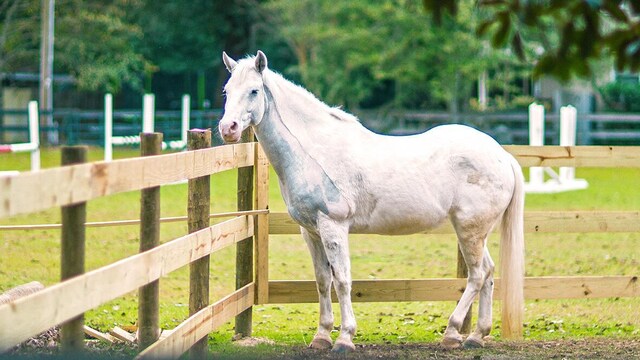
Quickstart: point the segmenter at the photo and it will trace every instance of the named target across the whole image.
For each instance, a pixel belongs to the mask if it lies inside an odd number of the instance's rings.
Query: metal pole
[[[181,130],[181,140],[183,145],[186,146],[187,142],[187,133],[189,129],[190,121],[190,95],[184,94],[182,98],[182,107]]]
[[[113,156],[113,144],[112,140],[113,134],[112,132],[113,128],[113,105],[112,94],[107,93],[105,96],[104,104],[105,110],[105,124],[104,135],[105,139],[104,158],[105,161],[111,161]]]
[[[154,94],[145,94],[143,98],[143,123],[142,132],[146,133],[150,133],[154,132],[155,124],[155,98]]]
[[[39,132],[38,103],[35,101],[30,101],[28,105],[29,138],[30,144],[34,145],[36,148],[31,150],[31,171],[36,171],[40,170],[41,165],[40,160],[40,145]]]

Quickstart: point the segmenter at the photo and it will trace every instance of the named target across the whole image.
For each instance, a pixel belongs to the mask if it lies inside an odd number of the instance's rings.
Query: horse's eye
[[[258,94],[258,90],[257,89],[253,89],[252,91],[251,89],[251,95],[256,95]]]

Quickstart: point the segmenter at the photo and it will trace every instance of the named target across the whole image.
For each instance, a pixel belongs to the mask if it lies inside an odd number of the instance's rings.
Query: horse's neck
[[[281,178],[287,170],[309,168],[308,162],[317,162],[316,152],[319,144],[323,144],[323,135],[326,131],[319,131],[321,127],[327,125],[315,120],[322,113],[314,113],[315,109],[321,108],[320,112],[324,111],[320,105],[308,102],[317,100],[305,94],[296,94],[297,89],[292,85],[280,82],[287,80],[282,79],[277,83],[271,82],[271,87],[277,86],[277,96],[268,89],[267,94],[267,111],[263,119],[255,129],[256,133],[276,171]],[[293,92],[290,98],[282,99],[285,91]]]

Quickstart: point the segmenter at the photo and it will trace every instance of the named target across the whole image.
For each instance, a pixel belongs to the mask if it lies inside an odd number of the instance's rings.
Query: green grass
[[[613,233],[609,234],[528,234],[526,240],[526,269],[528,276],[583,275],[637,275],[640,268],[639,233]],[[571,339],[598,336],[619,337],[636,337],[640,335],[639,299],[613,298],[609,299],[526,301],[525,340]],[[374,279],[455,277],[456,243],[451,235],[416,235],[400,237],[353,235],[351,241],[354,279]],[[408,303],[354,303],[359,328],[355,342],[369,344],[428,342],[439,341],[449,315],[455,306],[454,302],[412,302]],[[590,186],[587,190],[554,194],[526,196],[526,208],[532,210],[640,210],[639,169],[603,169],[579,168],[576,176],[589,180]],[[0,291],[34,280],[50,285],[59,280],[59,231],[50,230],[0,231]],[[271,339],[283,345],[303,345],[310,342],[315,331],[318,313],[317,304],[272,305],[255,306],[254,316],[254,335]],[[87,228],[87,269],[94,269],[136,253],[138,248],[138,228],[134,226]],[[270,279],[313,279],[313,269],[305,244],[299,235],[277,235],[270,239]],[[166,329],[173,328],[188,316],[188,270],[182,267],[161,280],[161,326]],[[85,315],[87,324],[104,331],[113,327],[136,324],[137,295],[133,293],[94,309]],[[88,221],[131,219],[139,217],[139,192],[131,192],[93,200],[88,205]],[[216,301],[234,289],[235,248],[228,248],[211,256],[211,301]],[[235,209],[236,173],[230,171],[212,176],[212,212],[231,211]],[[186,215],[186,184],[162,187],[162,216]],[[0,224],[56,223],[60,221],[60,209],[51,209],[43,212],[0,219]],[[209,336],[212,352],[223,353],[228,351],[233,333],[232,323]],[[25,170],[29,167],[28,154],[1,154],[0,170]],[[161,238],[163,242],[184,235],[187,231],[185,223],[162,224]],[[270,209],[277,211],[285,210],[273,172],[270,179]],[[59,150],[45,149],[42,153],[42,167],[59,166]],[[495,336],[499,339],[500,303],[494,304]],[[494,258],[498,262],[498,238],[492,235],[489,246]],[[119,150],[113,155],[117,158],[137,156],[137,150]],[[89,158],[93,161],[102,159],[102,149],[91,149]],[[335,306],[336,318],[339,325],[339,308]]]

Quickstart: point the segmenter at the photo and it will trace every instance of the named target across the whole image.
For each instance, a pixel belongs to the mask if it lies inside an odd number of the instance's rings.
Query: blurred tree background
[[[66,106],[95,109],[105,91],[116,93],[125,106],[136,106],[142,92],[155,92],[159,108],[178,108],[181,93],[191,93],[196,108],[220,107],[220,88],[228,76],[220,60],[222,50],[237,58],[262,49],[269,56],[271,68],[309,89],[325,102],[355,110],[364,108],[445,110],[453,112],[486,108],[495,110],[516,108],[532,100],[532,80],[548,73],[564,82],[580,77],[593,85],[611,108],[625,110],[640,91],[639,86],[608,84],[599,79],[615,70],[637,72],[640,68],[640,6],[638,1],[592,0],[541,1],[497,0],[358,0],[348,1],[314,0],[195,0],[187,2],[175,0],[57,0],[55,4],[55,46],[54,73],[74,76],[74,96],[67,96]],[[0,5],[0,73],[38,73],[39,65],[41,0],[1,0]],[[485,79],[488,104],[478,104],[478,79]]]

